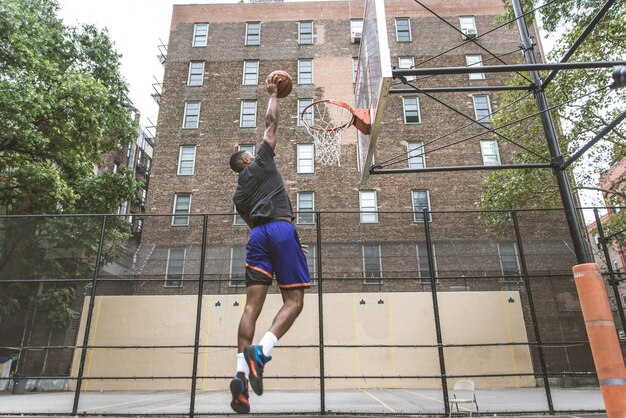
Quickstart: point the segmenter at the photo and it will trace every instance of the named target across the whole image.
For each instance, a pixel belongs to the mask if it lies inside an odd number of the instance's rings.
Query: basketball
[[[277,98],[283,98],[289,95],[292,89],[293,84],[292,80],[290,76],[287,72],[280,70],[276,70],[278,71],[274,71],[268,75],[268,79],[275,75],[279,76],[278,77],[277,88]]]

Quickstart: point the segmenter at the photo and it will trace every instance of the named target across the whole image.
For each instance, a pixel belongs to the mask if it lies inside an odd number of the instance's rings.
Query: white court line
[[[173,407],[184,404],[189,403],[189,399],[187,399],[187,400],[173,404],[145,411],[146,414],[150,413],[164,409]],[[205,392],[217,392],[217,390],[208,390]],[[201,398],[200,397],[198,393],[196,396],[196,401]]]
[[[366,391],[363,389],[358,389],[361,391],[365,393],[378,402],[392,412],[392,413],[396,413],[397,412],[382,401],[370,393]]]
[[[405,390],[405,392],[416,395],[422,397],[426,399],[432,400],[438,402],[442,404],[444,404],[445,403],[441,400],[437,398],[430,397],[422,394],[418,392],[408,391],[410,390]]]
[[[88,411],[92,411],[105,408],[126,405],[136,403],[146,402],[150,402],[157,399],[162,399],[179,397],[182,394],[186,394],[186,392],[180,392],[182,393],[171,395],[173,394],[158,396],[150,397],[143,399],[136,400],[106,405],[97,407],[82,409],[81,411],[85,412]]]

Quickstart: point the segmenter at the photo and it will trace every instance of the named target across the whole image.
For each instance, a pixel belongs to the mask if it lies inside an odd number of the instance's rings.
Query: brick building
[[[299,117],[300,110],[316,99],[332,98],[354,103],[353,86],[359,47],[359,20],[363,18],[364,1],[323,2],[174,5],[163,86],[147,213],[141,247],[137,253],[138,273],[150,278],[136,286],[136,294],[192,294],[197,292],[203,221],[208,224],[204,294],[243,293],[244,259],[248,228],[234,213],[232,198],[237,176],[228,167],[229,154],[238,149],[255,150],[262,139],[267,98],[263,79],[273,70],[283,69],[295,79],[292,94],[279,101],[280,116],[275,157],[298,216],[296,222],[302,241],[311,245],[310,268],[316,279],[322,266],[326,292],[387,292],[430,291],[430,273],[436,274],[438,291],[518,290],[526,302],[523,274],[533,275],[536,307],[544,340],[563,341],[566,335],[553,324],[564,323],[569,337],[584,338],[584,327],[569,270],[576,263],[562,212],[520,213],[519,219],[524,258],[513,227],[495,234],[489,230],[481,213],[449,213],[475,209],[486,173],[479,171],[372,176],[366,186],[358,185],[356,130],[350,129],[343,138],[341,166],[320,166],[314,162],[314,146]],[[423,167],[502,164],[509,162],[515,148],[486,135],[421,156],[412,154],[444,133],[463,128],[462,132],[439,142],[443,145],[483,132],[485,128],[451,112],[437,102],[417,94],[390,95],[375,158],[380,162],[404,153],[410,157],[397,167]],[[405,68],[429,59],[427,67],[463,66],[491,59],[485,49],[497,56],[510,54],[506,63],[522,60],[517,31],[507,27],[439,57],[440,53],[464,42],[465,38],[413,2],[389,0],[385,3],[392,64]],[[454,26],[479,35],[495,27],[494,18],[503,11],[501,0],[455,2],[437,1],[431,7]],[[440,99],[489,126],[488,117],[500,105],[498,95],[488,92],[444,94]],[[510,75],[491,73],[428,78],[418,84],[422,87],[503,85]],[[593,370],[587,347],[573,347],[565,357],[560,349],[551,351],[552,370]],[[432,267],[428,263],[423,208],[431,209]],[[527,303],[525,307],[528,335],[534,335]],[[324,249],[315,248],[319,231]],[[320,226],[316,223],[315,211],[320,211]]]

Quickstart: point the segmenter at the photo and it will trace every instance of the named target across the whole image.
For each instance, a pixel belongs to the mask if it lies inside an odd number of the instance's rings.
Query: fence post
[[[189,414],[190,418],[193,418],[195,411],[195,403],[198,359],[199,347],[200,329],[202,317],[203,283],[204,285],[204,270],[206,253],[207,233],[208,216],[206,213],[203,218],[200,263],[198,289],[198,293],[196,319],[193,360],[192,379],[191,383],[190,406]]]
[[[95,303],[97,280],[99,274],[100,262],[102,255],[106,230],[107,216],[104,214],[101,228],[99,242],[91,285],[91,292],[86,321],[80,359],[73,404],[71,415],[77,415],[78,407],[86,357],[86,352],[89,341],[89,336]]]
[[[322,246],[321,223],[321,214],[316,212],[316,265],[317,275],[318,297],[319,349],[320,375],[320,403],[321,415],[325,415],[325,378],[324,355],[324,350],[323,301],[323,285],[322,262]]]
[[[436,331],[438,352],[439,356],[440,367],[445,414],[449,415],[450,411],[449,404],[449,399],[443,345],[440,318],[436,285],[437,277],[434,265],[434,259],[431,240],[429,223],[430,223],[428,208],[423,208],[423,214],[424,228],[427,252],[431,285],[431,291],[433,303],[434,315]]]
[[[615,278],[615,273],[612,266],[607,240],[604,233],[601,219],[599,215],[598,208],[594,208],[594,214],[598,231],[599,239],[600,243],[602,246],[606,262],[607,269],[609,273],[609,283],[611,286],[614,294],[619,315],[623,331],[626,333],[626,320],[623,306],[619,292],[618,283],[619,283]]]
[[[541,338],[532,293],[522,240],[518,222],[517,213],[514,209],[511,213],[519,254],[525,288],[531,313],[531,317],[536,341],[538,346],[538,352],[543,381],[550,415],[555,413],[554,409],[550,386],[547,371]]]

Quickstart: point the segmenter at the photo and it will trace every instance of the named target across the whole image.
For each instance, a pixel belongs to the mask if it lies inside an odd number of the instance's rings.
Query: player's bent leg
[[[302,311],[304,304],[304,288],[300,287],[301,288],[291,288],[281,289],[283,301],[283,305],[273,320],[270,330],[279,340],[288,330]]]
[[[246,294],[247,294],[245,307],[241,318],[238,330],[238,352],[243,352],[244,347],[251,344],[255,333],[256,322],[262,310],[269,286],[267,285],[249,285],[246,289]]]

